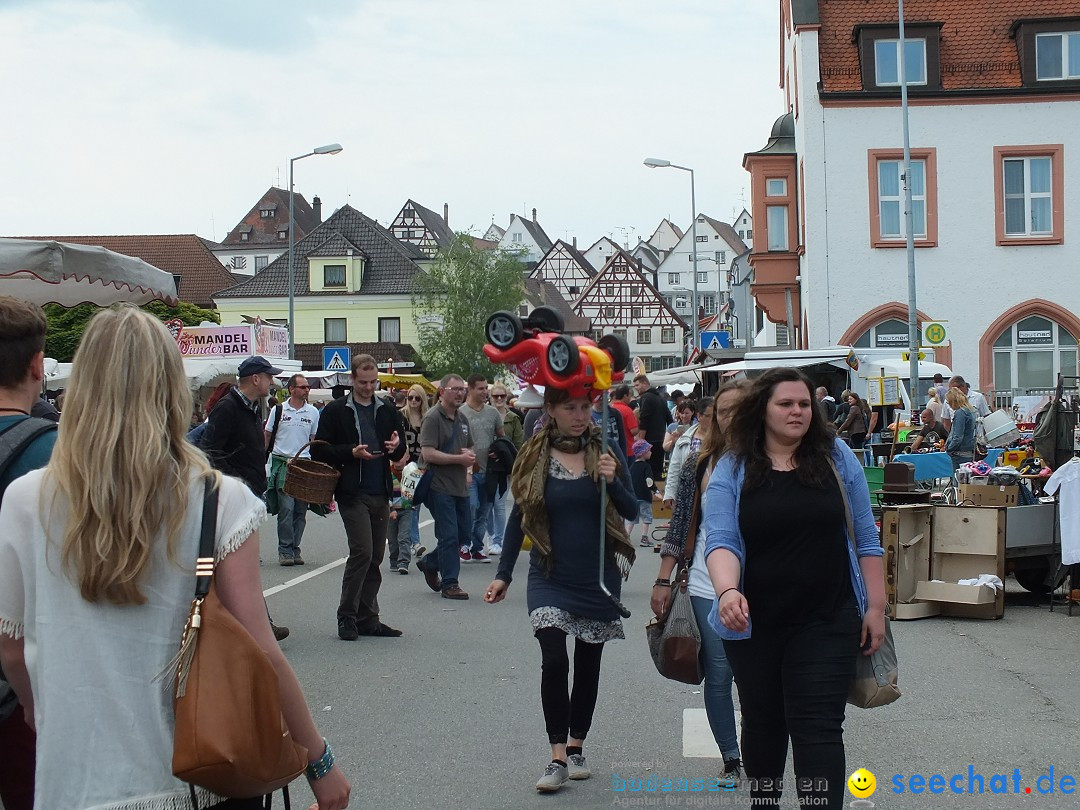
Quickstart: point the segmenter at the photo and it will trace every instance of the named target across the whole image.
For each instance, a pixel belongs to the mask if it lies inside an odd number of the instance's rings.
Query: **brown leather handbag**
[[[228,798],[255,798],[284,787],[304,772],[308,761],[308,751],[293,740],[282,715],[277,675],[268,657],[238,620],[221,604],[213,585],[218,491],[206,483],[195,595],[176,661],[175,721],[172,773],[182,780]]]

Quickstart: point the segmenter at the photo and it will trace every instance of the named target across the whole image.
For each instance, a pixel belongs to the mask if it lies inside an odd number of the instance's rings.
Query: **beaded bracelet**
[[[327,775],[333,767],[335,762],[333,753],[330,745],[327,739],[323,738],[325,749],[321,757],[309,763],[306,768],[305,773],[308,779],[313,780],[317,780]]]

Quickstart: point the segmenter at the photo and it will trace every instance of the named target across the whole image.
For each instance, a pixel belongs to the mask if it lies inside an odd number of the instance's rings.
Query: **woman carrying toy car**
[[[514,465],[511,486],[515,504],[508,520],[498,574],[485,591],[485,602],[494,603],[504,600],[525,534],[532,542],[527,591],[528,610],[542,654],[541,697],[552,758],[536,785],[539,792],[556,792],[568,779],[583,780],[590,776],[582,750],[597,700],[601,656],[605,642],[624,637],[619,611],[599,588],[600,509],[606,508],[606,550],[603,582],[616,597],[636,555],[622,522],[636,517],[638,506],[627,471],[611,454],[601,452],[601,430],[591,422],[591,397],[548,386],[543,399],[549,422],[523,446]],[[567,636],[575,637],[573,690],[570,694]],[[601,499],[600,477],[607,481],[607,501]]]

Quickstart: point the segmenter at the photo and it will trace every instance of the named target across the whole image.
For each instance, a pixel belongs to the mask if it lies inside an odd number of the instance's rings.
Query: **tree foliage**
[[[441,250],[433,264],[417,277],[413,309],[419,337],[419,350],[429,376],[436,380],[449,372],[466,376],[477,371],[493,378],[496,369],[483,355],[482,348],[486,341],[485,326],[488,316],[498,310],[516,311],[524,300],[524,267],[518,255],[504,250],[479,250],[474,245],[472,237],[464,233],[458,233],[449,247]]]
[[[71,362],[88,322],[101,308],[92,304],[81,304],[67,308],[54,304],[44,306],[47,322],[45,355],[61,362]],[[181,301],[175,308],[160,301],[153,301],[142,308],[164,322],[178,318],[187,326],[196,326],[205,321],[220,323],[220,316],[216,310],[204,309],[188,302]]]

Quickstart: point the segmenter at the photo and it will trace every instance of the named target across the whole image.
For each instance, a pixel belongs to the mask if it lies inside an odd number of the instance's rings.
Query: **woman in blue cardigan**
[[[799,801],[818,807],[842,807],[846,774],[843,737],[846,698],[860,649],[868,656],[881,645],[885,630],[885,601],[881,549],[862,468],[849,447],[830,434],[815,404],[812,383],[797,369],[776,368],[755,379],[731,425],[729,451],[716,466],[707,489],[705,560],[718,597],[709,622],[722,639],[738,688],[743,721],[742,762],[755,806],[778,808],[790,737]],[[851,505],[856,537],[848,539],[845,500]]]

